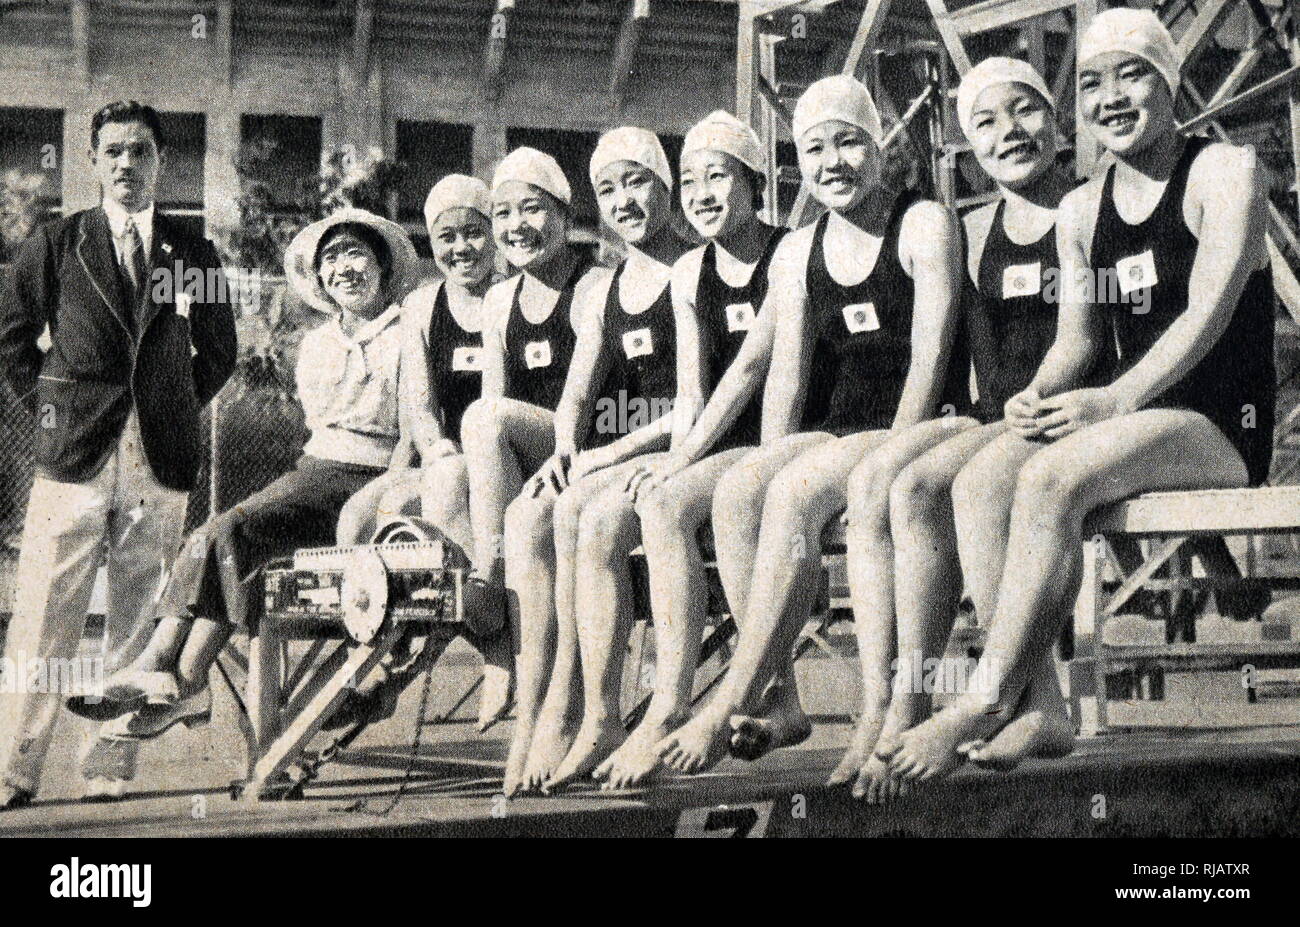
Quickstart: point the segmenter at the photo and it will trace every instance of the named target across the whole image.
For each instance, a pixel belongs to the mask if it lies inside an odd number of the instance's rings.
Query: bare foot
[[[949,774],[963,763],[966,758],[957,752],[958,745],[990,737],[1008,721],[1009,710],[1003,709],[993,713],[976,699],[959,698],[921,724],[901,734],[895,751],[892,744],[877,746],[882,757],[888,756],[891,772],[916,781],[926,781]]]
[[[1074,729],[1068,717],[1032,708],[1017,716],[989,741],[975,740],[959,745],[958,749],[973,764],[981,768],[1003,771],[1014,769],[1023,759],[1034,757],[1043,758],[1059,758],[1069,755],[1074,749]]]
[[[801,743],[812,734],[812,726],[799,701],[797,689],[793,684],[774,684],[765,692],[764,703],[757,715],[734,715],[729,719],[732,730],[727,751],[738,758],[751,761],[756,760],[772,750]]]
[[[483,657],[483,680],[480,695],[477,729],[481,734],[507,716],[511,707],[513,691],[513,657],[508,635],[500,635],[478,645]]]
[[[614,790],[636,787],[650,778],[660,766],[660,758],[655,746],[689,719],[687,715],[673,715],[666,721],[658,722],[645,718],[614,753],[593,771],[593,778],[603,781],[602,790]]]
[[[703,771],[715,765],[726,755],[731,729],[728,722],[729,714],[723,706],[723,710],[707,709],[678,730],[659,741],[655,748],[662,761],[671,768],[684,773],[695,773]]]
[[[545,793],[544,785],[554,774],[574,743],[580,724],[580,718],[568,716],[565,712],[549,712],[544,709],[537,723],[529,750],[521,788],[526,792],[540,791]]]
[[[826,783],[828,787],[836,787],[848,784],[854,780],[868,759],[879,738],[885,719],[888,706],[873,701],[865,704],[845,753]]]
[[[523,780],[533,732],[533,719],[530,713],[527,717],[521,712],[512,738],[507,757],[503,782],[503,794],[508,798],[519,794],[523,789]]]
[[[620,719],[616,717],[604,719],[592,718],[589,712],[584,718],[570,750],[553,774],[543,784],[544,794],[574,781],[588,777],[598,764],[607,758],[626,740],[627,736]]]
[[[910,784],[907,779],[890,769],[889,759],[899,748],[901,735],[924,715],[904,705],[905,699],[896,696],[887,712],[877,740],[856,773],[852,790],[853,798],[864,799],[869,804],[886,804],[896,798],[903,797],[910,792]]]

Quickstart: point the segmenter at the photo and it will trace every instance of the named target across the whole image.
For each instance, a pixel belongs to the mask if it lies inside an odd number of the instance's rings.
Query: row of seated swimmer
[[[1179,51],[1154,14],[1120,9],[1098,15],[1078,42],[1081,120],[1108,156],[1082,185],[1058,164],[1057,104],[1040,74],[1022,60],[992,57],[965,75],[957,95],[958,121],[997,198],[963,216],[890,182],[884,130],[867,88],[845,75],[816,81],[799,100],[792,121],[803,184],[825,211],[814,225],[788,232],[760,221],[765,156],[754,132],[726,113],[712,113],[687,133],[676,179],[654,134],[626,126],[602,135],[589,168],[602,220],[627,248],[616,270],[596,265],[570,243],[572,187],[553,157],[525,147],[508,154],[489,184],[454,175],[431,190],[425,213],[442,281],[405,294],[394,288],[411,248],[399,228],[356,210],[305,230],[285,258],[291,283],[326,311],[349,347],[345,372],[322,368],[323,335],[304,343],[298,381],[313,436],[309,456],[360,440],[379,441],[390,461],[298,490],[275,487],[201,529],[196,553],[178,558],[151,646],[109,689],[126,701],[164,675],[178,686],[174,704],[139,708],[110,722],[116,737],[152,738],[183,716],[240,616],[237,584],[221,575],[220,556],[234,556],[244,578],[262,561],[307,543],[363,543],[377,518],[415,510],[468,553],[473,568],[465,592],[470,637],[485,658],[480,727],[516,711],[503,785],[508,796],[597,779],[606,789],[639,786],[666,772],[698,773],[730,755],[752,759],[810,736],[793,674],[792,647],[812,608],[825,526],[845,517],[848,577],[862,672],[862,715],[831,781],[872,802],[890,801],[969,762],[994,769],[1070,752],[1074,738],[1050,652],[1078,591],[1082,521],[1097,507],[1147,491],[1252,486],[1267,477],[1273,420],[1272,285],[1264,250],[1262,173],[1251,149],[1178,136]],[[628,553],[641,545],[648,570],[657,662],[649,711],[629,735],[619,714],[620,677],[634,610]],[[973,685],[938,712],[910,667],[943,655],[964,587],[988,636]],[[711,525],[718,573],[740,636],[724,678],[697,712],[690,705],[708,598],[700,530]],[[403,683],[428,661],[423,642],[411,639],[401,655],[354,690],[331,723],[390,713]],[[674,226],[674,186],[684,218],[704,243],[693,247]],[[633,413],[672,396],[672,414],[643,422]],[[273,529],[290,516],[307,525],[286,540]]]

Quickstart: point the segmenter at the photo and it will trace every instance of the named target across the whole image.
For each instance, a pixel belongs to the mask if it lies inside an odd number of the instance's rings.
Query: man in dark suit
[[[219,259],[212,244],[154,211],[154,194],[166,151],[159,119],[153,108],[132,101],[112,103],[94,114],[89,155],[102,193],[101,205],[46,224],[30,237],[0,285],[0,370],[36,419],[36,478],[28,504],[4,666],[20,668],[17,685],[0,688],[0,810],[28,804],[34,796],[61,702],[69,694],[57,684],[76,655],[97,571],[104,564],[107,582],[104,676],[133,660],[152,630],[154,600],[165,570],[179,547],[189,491],[194,489],[202,455],[199,414],[233,372],[236,348],[234,323]],[[89,798],[119,798],[134,773],[135,745],[96,740],[82,756]],[[46,667],[45,685],[29,685],[33,665]],[[94,697],[71,701],[93,717]]]

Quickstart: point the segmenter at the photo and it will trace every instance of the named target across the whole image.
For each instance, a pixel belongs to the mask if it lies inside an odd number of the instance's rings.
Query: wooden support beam
[[[1292,150],[1294,196],[1300,200],[1300,89],[1292,83],[1289,95],[1289,110]],[[1293,67],[1300,66],[1300,0],[1289,0],[1285,7],[1290,15],[1287,37],[1288,51]]]
[[[960,77],[965,75],[973,65],[962,44],[961,37],[943,0],[926,0],[936,28]]]
[[[89,87],[91,79],[90,48],[90,7],[89,0],[71,0],[70,9],[74,63],[77,77],[82,87]]]
[[[620,29],[611,70],[609,93],[615,110],[622,109],[627,85],[644,30],[650,16],[650,0],[631,0]]]
[[[485,57],[484,72],[485,91],[488,98],[492,100],[499,98],[501,92],[510,21],[515,5],[515,0],[497,0],[495,10],[490,21]]]
[[[1226,0],[1202,0],[1198,13],[1178,43],[1179,50],[1184,56],[1184,70],[1204,45],[1217,31],[1218,27],[1235,6]]]
[[[1235,94],[1242,84],[1262,59],[1268,43],[1265,33],[1261,32],[1254,40],[1250,48],[1242,54],[1225,80],[1209,101],[1208,108],[1212,109]],[[1276,12],[1270,20],[1269,30],[1280,30],[1288,19],[1288,10],[1284,7]]]
[[[1236,111],[1280,89],[1291,88],[1293,97],[1297,83],[1300,79],[1300,66],[1292,66],[1279,74],[1260,83],[1230,100],[1214,105],[1181,125],[1179,131],[1185,133],[1192,133],[1212,121]]]
[[[987,0],[948,14],[949,18],[959,35],[971,35],[1018,24],[1025,20],[1054,13],[1074,6],[1076,0]]]
[[[892,0],[868,0],[843,65],[840,70],[842,74],[857,76],[862,58],[877,46],[886,23]]]

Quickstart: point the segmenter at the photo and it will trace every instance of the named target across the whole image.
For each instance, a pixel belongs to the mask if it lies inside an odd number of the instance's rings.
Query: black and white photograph
[[[1037,838],[1126,838],[1159,854],[1112,842],[1091,878],[1096,899],[1200,901],[1236,913],[1259,873],[1234,839],[1300,836],[1300,0],[3,0],[0,30],[0,836],[72,846],[25,893],[150,906],[149,866],[115,869],[111,838],[252,838],[252,853],[270,837],[353,838],[982,838],[955,852],[1042,855]]]

